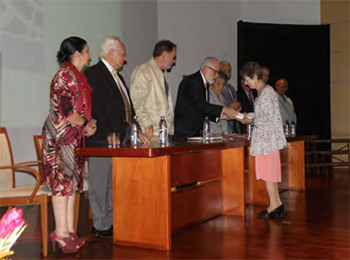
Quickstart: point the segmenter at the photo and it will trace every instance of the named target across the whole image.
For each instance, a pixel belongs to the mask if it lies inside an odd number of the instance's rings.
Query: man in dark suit
[[[211,104],[209,102],[209,84],[212,84],[218,76],[218,73],[220,69],[220,62],[215,58],[211,57],[207,57],[202,63],[200,70],[193,74],[185,77],[181,82],[179,86],[175,110],[175,117],[174,122],[175,128],[174,139],[185,139],[188,137],[196,136],[200,135],[200,131],[202,128],[206,116],[212,121],[216,122],[221,119],[234,118],[236,117],[236,112],[230,107]]]
[[[241,104],[241,108],[240,113],[245,113],[254,112],[254,106],[255,98],[257,97],[257,93],[256,90],[253,90],[249,88],[250,87],[244,84],[244,80],[242,79],[237,91],[237,98],[238,100]],[[246,133],[247,131],[247,126],[241,123],[239,123],[240,129],[240,133]]]
[[[122,76],[117,72],[122,68],[126,61],[126,51],[125,46],[121,40],[117,37],[108,37],[103,40],[99,55],[101,59],[98,63],[88,68],[85,72],[89,83],[93,89],[92,96],[92,117],[97,120],[98,130],[94,136],[87,139],[87,146],[106,146],[112,143],[112,133],[119,133],[121,142],[125,139],[127,134],[127,130],[132,119],[135,114],[134,110],[128,90]],[[89,197],[93,218],[93,230],[92,234],[97,237],[108,238],[112,237],[113,233],[112,225],[113,221],[112,208],[113,210],[112,193],[112,159],[107,157],[91,157],[89,161]],[[148,142],[143,135],[141,137],[143,142]]]

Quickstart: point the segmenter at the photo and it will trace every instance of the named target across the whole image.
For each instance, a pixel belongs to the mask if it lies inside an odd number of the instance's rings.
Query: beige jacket
[[[136,67],[133,72],[131,78],[130,93],[134,108],[140,124],[143,130],[152,124],[154,130],[154,134],[158,136],[158,127],[161,116],[165,116],[166,122],[167,120],[168,131],[171,136],[174,132],[174,112],[170,86],[169,87],[169,93],[167,98],[164,85],[164,76],[168,83],[166,71],[164,74],[152,58],[152,59],[147,62]]]

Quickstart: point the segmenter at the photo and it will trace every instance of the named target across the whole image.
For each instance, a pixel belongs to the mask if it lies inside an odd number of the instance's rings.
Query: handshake
[[[222,111],[222,115],[220,119],[222,120],[233,119],[237,119],[237,116],[238,112],[232,108],[228,106],[224,106]]]
[[[223,108],[222,115],[220,119],[223,120],[232,119],[236,119],[243,123],[244,124],[253,122],[254,114],[255,113],[247,113],[249,114],[243,113],[245,114],[238,112],[237,111],[230,107],[224,106]]]

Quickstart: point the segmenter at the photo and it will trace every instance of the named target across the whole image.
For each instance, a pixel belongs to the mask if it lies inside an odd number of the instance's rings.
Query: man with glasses
[[[227,106],[214,105],[209,103],[209,84],[213,84],[218,75],[220,68],[220,63],[215,57],[206,57],[202,63],[200,70],[193,74],[185,77],[181,82],[179,86],[175,110],[175,117],[174,122],[175,128],[174,139],[185,139],[194,136],[199,136],[202,129],[205,117],[208,117],[211,121],[216,122],[221,119],[235,118],[236,114],[235,110]]]

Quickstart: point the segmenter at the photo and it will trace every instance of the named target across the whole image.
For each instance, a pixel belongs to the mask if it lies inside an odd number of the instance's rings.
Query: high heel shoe
[[[77,234],[73,232],[69,232],[69,234],[71,237],[76,243],[79,247],[83,246],[85,243],[85,241],[77,236]]]
[[[263,219],[279,217],[282,218],[284,214],[284,205],[282,204],[273,210],[269,212],[266,210],[261,211],[258,215],[259,218],[265,218]]]
[[[51,232],[49,236],[52,244],[53,251],[55,252],[56,250],[56,242],[63,253],[76,253],[79,249],[80,248],[76,243],[71,237],[72,236],[67,237],[63,237],[57,236],[55,232]],[[64,245],[63,245],[58,241],[60,241],[64,242]]]

